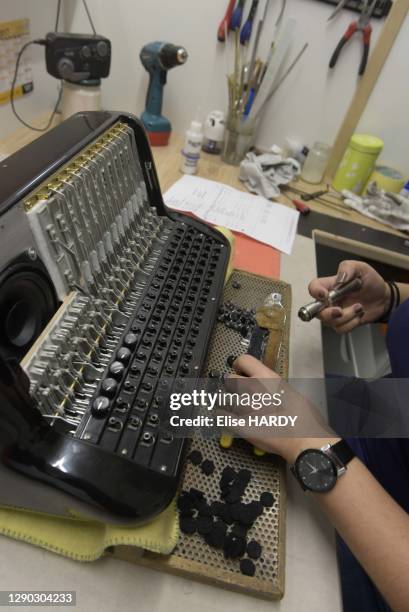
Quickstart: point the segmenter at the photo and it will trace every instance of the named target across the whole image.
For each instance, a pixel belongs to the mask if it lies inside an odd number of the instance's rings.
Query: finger
[[[339,265],[335,281],[337,285],[345,283],[356,277],[361,275],[360,262],[352,260],[343,260]]]
[[[318,318],[326,325],[333,326],[337,323],[337,320],[341,318],[343,314],[343,308],[336,306],[334,307],[328,307],[324,309],[318,314]]]
[[[235,360],[233,364],[233,368],[236,373],[246,376],[260,378],[279,378],[279,376],[269,368],[263,364],[258,360],[252,356],[246,354],[242,355]]]
[[[365,313],[361,304],[355,304],[351,306],[343,309],[342,316],[338,317],[334,323],[333,326],[336,331],[340,333],[344,333],[344,331],[339,331],[345,329],[345,325],[356,319],[356,322],[360,322]]]
[[[308,288],[310,295],[316,299],[322,301],[326,300],[328,296],[328,292],[335,286],[335,282],[336,276],[321,277],[314,279],[309,283]]]
[[[357,327],[362,324],[362,316],[358,315],[357,315],[351,319],[346,323],[343,325],[334,328],[336,332],[336,333],[341,335],[347,333],[351,331]]]

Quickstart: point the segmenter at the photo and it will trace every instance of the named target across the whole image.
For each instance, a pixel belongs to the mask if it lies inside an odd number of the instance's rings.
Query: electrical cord
[[[41,128],[28,124],[17,112],[15,106],[14,91],[17,79],[18,71],[21,57],[28,46],[32,44],[46,45],[46,39],[35,39],[24,44],[17,56],[14,75],[11,86],[10,96],[10,100],[12,111],[16,118],[25,126],[33,131],[44,132],[49,129],[56,114],[61,100],[63,89],[61,81],[60,83],[60,87],[56,103],[45,127]],[[86,12],[95,37],[96,35],[96,31],[86,0],[82,0]],[[61,5],[61,0],[58,0],[55,27],[54,29],[56,33],[58,29]]]
[[[24,44],[20,50],[17,56],[14,75],[12,81],[10,95],[10,99],[12,111],[16,118],[24,125],[30,129],[38,132],[42,132],[47,131],[50,127],[56,113],[61,100],[62,92],[62,85],[60,88],[55,106],[45,127],[41,128],[28,124],[17,112],[15,107],[14,92],[16,84],[19,66],[22,55],[26,49],[29,45],[34,44],[45,45],[46,41],[43,39],[35,39]]]
[[[86,0],[82,0],[86,12],[94,35],[96,36],[96,31],[91,15],[87,5]]]
[[[61,0],[58,0],[57,9],[56,19],[54,31],[57,32],[58,28],[59,20],[61,5]]]

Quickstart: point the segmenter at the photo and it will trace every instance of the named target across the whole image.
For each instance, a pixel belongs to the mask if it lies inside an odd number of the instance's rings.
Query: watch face
[[[295,466],[295,471],[302,484],[305,488],[315,492],[325,492],[331,490],[334,486],[337,480],[337,471],[335,466],[331,459],[321,450],[309,449],[301,453],[297,459]]]

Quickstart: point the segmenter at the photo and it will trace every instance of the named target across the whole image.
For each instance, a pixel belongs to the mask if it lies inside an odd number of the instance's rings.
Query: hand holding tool
[[[323,301],[313,301],[300,308],[298,312],[298,316],[302,321],[309,322],[318,315],[321,311],[327,307],[337,303],[348,294],[358,290],[362,287],[362,282],[361,278],[357,277],[347,282],[337,285],[330,291],[329,291],[327,300]]]
[[[247,19],[241,30],[240,37],[240,43],[245,46],[249,41],[251,36],[254,20],[258,6],[260,0],[253,0]]]
[[[225,42],[226,35],[226,31],[229,29],[230,23],[236,0],[230,0],[224,16],[219,26],[217,33],[217,37],[220,42]]]
[[[342,50],[345,45],[357,31],[362,32],[363,42],[363,53],[358,73],[361,77],[364,74],[369,56],[370,43],[372,28],[370,24],[370,19],[376,5],[377,0],[364,0],[361,14],[358,20],[351,23],[335,49],[329,63],[329,67],[332,68],[336,65],[337,61]]]

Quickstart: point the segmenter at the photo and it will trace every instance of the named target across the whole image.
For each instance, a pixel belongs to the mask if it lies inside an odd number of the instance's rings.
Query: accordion
[[[0,169],[0,209],[2,241],[0,288],[0,504],[63,516],[79,516],[125,524],[149,520],[168,506],[176,493],[184,458],[185,439],[174,437],[169,426],[169,394],[201,376],[220,301],[230,253],[228,240],[214,229],[190,217],[168,210],[164,205],[148,141],[141,123],[130,114],[109,112],[79,113],[8,158]]]

